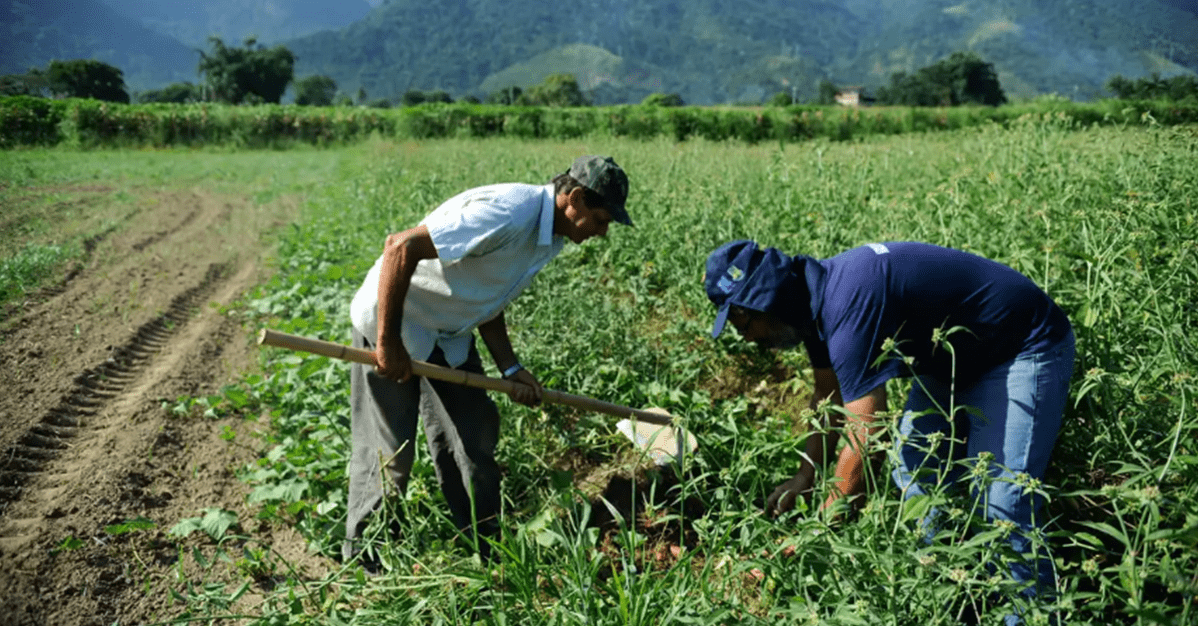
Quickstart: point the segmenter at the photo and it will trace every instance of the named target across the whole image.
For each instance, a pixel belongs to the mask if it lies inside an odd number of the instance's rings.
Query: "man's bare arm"
[[[420,225],[407,230],[389,235],[385,244],[379,280],[378,303],[378,332],[375,355],[376,367],[381,376],[405,382],[411,375],[411,359],[402,342],[402,319],[404,303],[411,279],[420,260],[439,258],[436,249],[426,226]]]
[[[864,396],[845,404],[845,421],[848,441],[839,454],[835,475],[838,481],[821,508],[826,508],[842,497],[858,495],[865,492],[864,468],[869,446],[869,439],[874,436],[881,430],[876,421],[876,415],[886,409],[888,399],[884,383]]]
[[[813,472],[816,466],[822,469],[826,464],[827,456],[834,453],[838,444],[840,420],[840,414],[832,410],[830,414],[830,423],[825,423],[821,431],[808,436],[806,440],[805,453],[810,462],[805,461],[803,465]],[[809,403],[809,408],[815,412],[824,400],[838,407],[843,403],[838,379],[831,368],[814,369],[814,378],[815,388]]]
[[[506,324],[505,312],[502,312],[494,318],[478,326],[479,333],[495,361],[497,367],[503,371],[519,362],[511,344]],[[510,394],[513,401],[533,407],[541,402],[542,387],[533,374],[523,367],[508,379],[522,384]]]
[[[794,477],[778,486],[767,499],[766,512],[772,514],[783,513],[793,508],[796,498],[801,496],[809,499],[814,484],[817,467],[823,469],[826,457],[835,451],[839,438],[838,432],[834,428],[840,425],[835,422],[831,424],[823,424],[819,430],[811,433],[806,437],[804,451],[805,457]],[[838,405],[842,402],[838,380],[832,368],[820,368],[814,370],[814,391],[808,406],[813,412],[826,400]],[[840,414],[833,412],[832,418],[837,420]]]

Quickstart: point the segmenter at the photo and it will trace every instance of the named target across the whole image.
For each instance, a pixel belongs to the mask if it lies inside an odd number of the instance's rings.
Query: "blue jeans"
[[[906,498],[928,493],[937,484],[949,485],[973,467],[982,452],[994,454],[988,468],[989,479],[971,482],[972,493],[984,505],[986,519],[1011,521],[1016,527],[1010,535],[1010,546],[1019,554],[1028,555],[1042,520],[1036,518],[1044,498],[1023,491],[1028,477],[1042,481],[1061,423],[1073,367],[1075,348],[1073,333],[1042,352],[1023,354],[994,369],[968,387],[958,388],[953,398],[948,383],[917,376],[909,394],[894,451],[898,459],[892,476]],[[1037,583],[1029,586],[1025,596],[1054,592],[1056,585],[1052,562],[1041,544],[1033,558],[1035,573],[1027,561],[1011,565],[1011,578],[1020,583]],[[951,405],[955,411],[952,423],[946,418]],[[930,444],[940,438],[936,432],[944,434],[933,450]]]

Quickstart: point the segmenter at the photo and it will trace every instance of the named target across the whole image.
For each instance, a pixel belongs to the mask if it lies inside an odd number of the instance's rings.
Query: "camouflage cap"
[[[609,212],[615,221],[632,227],[632,222],[626,210],[625,205],[629,187],[628,177],[624,171],[611,157],[594,155],[579,156],[573,163],[567,174],[586,187],[599,194],[604,200],[603,208]]]

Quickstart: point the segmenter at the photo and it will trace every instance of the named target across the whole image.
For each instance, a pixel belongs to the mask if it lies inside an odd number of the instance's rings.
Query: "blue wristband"
[[[524,368],[519,362],[517,362],[502,372],[502,377],[506,379],[513,375]]]

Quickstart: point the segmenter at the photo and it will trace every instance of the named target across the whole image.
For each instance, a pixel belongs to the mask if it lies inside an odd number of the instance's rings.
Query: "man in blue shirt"
[[[827,508],[840,499],[864,497],[863,471],[869,438],[881,430],[874,416],[887,408],[886,381],[896,377],[914,377],[894,448],[897,462],[892,476],[907,498],[924,493],[939,483],[948,484],[960,476],[964,460],[988,459],[989,479],[974,484],[974,490],[985,490],[986,518],[1014,523],[1011,544],[1019,554],[1031,552],[1041,499],[1025,494],[1023,486],[1042,479],[1060,426],[1073,367],[1074,337],[1066,315],[1033,281],[1007,266],[968,253],[917,242],[874,243],[822,260],[786,254],[742,239],[722,246],[707,258],[705,285],[708,297],[718,308],[713,337],[731,322],[744,339],[772,349],[805,345],[814,371],[813,409],[825,399],[844,406],[844,414],[832,412],[830,428],[810,434],[805,443],[806,456],[795,476],[776,488],[766,501],[769,514],[791,510],[797,497],[811,496],[817,470],[837,448],[837,430],[843,425],[849,439],[835,461],[835,483],[822,507]],[[1011,567],[1015,580],[1033,582],[1028,592],[1056,587],[1050,560],[1041,552],[1035,560],[1036,570],[1021,562]]]
[[[422,422],[439,483],[457,527],[473,540],[485,560],[491,551],[485,538],[498,532],[501,471],[494,457],[499,431],[499,413],[485,391],[411,376],[412,358],[483,374],[473,334],[477,328],[503,377],[520,383],[510,397],[529,406],[539,404],[542,388],[536,377],[520,364],[508,336],[504,309],[561,250],[567,239],[576,243],[606,235],[611,221],[632,225],[625,207],[628,190],[627,174],[608,156],[582,156],[548,185],[505,183],[466,190],[443,203],[416,226],[387,237],[384,249],[351,302],[353,346],[374,350],[375,366],[351,365],[351,420],[352,442],[344,556],[347,560],[361,553],[361,536],[371,515],[383,502],[386,480],[403,494],[413,462],[418,416]],[[365,561],[369,570],[378,563]]]

